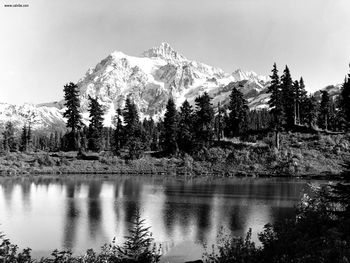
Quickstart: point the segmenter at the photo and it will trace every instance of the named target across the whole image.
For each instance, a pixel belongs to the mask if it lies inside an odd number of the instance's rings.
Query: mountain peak
[[[162,58],[168,60],[177,61],[181,62],[187,60],[184,56],[179,53],[172,48],[169,43],[165,42],[162,42],[158,47],[154,47],[150,49],[145,51],[142,55],[143,57],[154,58]]]

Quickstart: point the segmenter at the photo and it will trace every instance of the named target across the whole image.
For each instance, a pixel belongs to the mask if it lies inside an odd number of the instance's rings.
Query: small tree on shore
[[[140,212],[141,211],[137,210],[134,220],[132,222],[132,226],[130,230],[130,235],[125,237],[126,241],[124,243],[121,247],[117,247],[118,254],[118,258],[123,262],[130,263],[154,263],[159,262],[160,258],[160,252],[155,245],[152,245],[153,241],[152,235],[150,231],[149,232],[150,227],[145,227],[145,220],[141,218]]]

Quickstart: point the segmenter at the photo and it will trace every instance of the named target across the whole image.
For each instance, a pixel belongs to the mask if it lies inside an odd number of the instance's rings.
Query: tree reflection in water
[[[98,249],[103,241],[109,242],[115,235],[118,243],[122,242],[138,207],[154,235],[155,241],[163,244],[164,252],[171,256],[176,256],[186,249],[195,255],[200,255],[203,243],[214,242],[221,225],[236,235],[240,235],[246,232],[249,227],[253,228],[253,233],[259,232],[266,223],[290,216],[302,190],[307,186],[305,181],[270,179],[234,179],[208,182],[201,180],[188,182],[179,180],[132,177],[102,180],[94,179],[76,178],[55,179],[49,178],[6,179],[0,180],[0,211],[2,211],[1,228],[8,236],[15,239],[20,246],[30,244],[39,255],[47,255],[54,247],[40,243],[40,248],[34,246],[38,240],[44,240],[49,237],[54,240],[61,240],[61,248],[68,248],[78,253],[90,247]],[[36,214],[43,214],[40,209],[50,209],[50,214],[45,233],[40,231],[41,225],[32,219],[30,227],[26,226],[28,218],[35,219]],[[180,255],[187,261],[186,255]],[[15,209],[16,215],[11,211]]]

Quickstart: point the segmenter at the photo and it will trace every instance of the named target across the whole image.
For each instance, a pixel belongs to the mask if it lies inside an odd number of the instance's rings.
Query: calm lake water
[[[188,181],[146,177],[125,177],[114,179],[100,179],[75,177],[59,179],[42,177],[31,179],[0,179],[0,229],[12,242],[22,247],[32,247],[34,257],[48,256],[55,248],[70,249],[77,254],[83,253],[88,247],[98,249],[105,243],[109,243],[115,236],[118,244],[122,242],[137,208],[141,209],[141,214],[151,228],[156,242],[162,244],[163,253],[162,262],[180,262],[201,258],[204,243],[211,244],[215,242],[218,232],[222,226],[235,235],[243,235],[249,228],[253,228],[253,236],[256,241],[256,234],[262,230],[264,225],[293,215],[293,207],[308,188],[307,181],[287,179],[230,179],[209,181],[204,179]]]

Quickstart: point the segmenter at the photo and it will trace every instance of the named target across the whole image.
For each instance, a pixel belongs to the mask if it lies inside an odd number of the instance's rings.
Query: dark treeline
[[[350,73],[343,83],[340,95],[334,98],[325,90],[320,91],[321,97],[307,94],[303,78],[294,81],[287,65],[280,77],[276,64],[274,63],[268,89],[269,97],[269,109],[249,110],[247,101],[240,90],[235,87],[234,83],[228,84],[225,89],[231,91],[229,103],[225,105],[213,105],[211,97],[206,92],[196,98],[193,107],[186,99],[178,110],[172,97],[168,100],[164,117],[156,122],[151,118],[140,120],[138,110],[131,96],[128,96],[123,109],[117,109],[112,128],[103,127],[104,110],[97,98],[88,97],[89,125],[83,125],[80,107],[78,87],[73,82],[64,86],[64,94],[66,110],[63,115],[67,120],[67,131],[64,133],[56,131],[50,132],[33,132],[30,123],[26,123],[23,127],[20,136],[15,136],[15,128],[10,122],[5,125],[1,147],[5,151],[24,151],[33,150],[56,151],[107,151],[133,159],[141,156],[144,151],[155,151],[160,152],[164,155],[176,155],[180,153],[192,154],[206,147],[210,147],[213,142],[235,137],[245,138],[250,134],[256,134],[274,131],[276,135],[275,146],[279,147],[279,133],[283,131],[290,131],[299,130],[302,126],[308,130],[347,131],[350,121]]]

